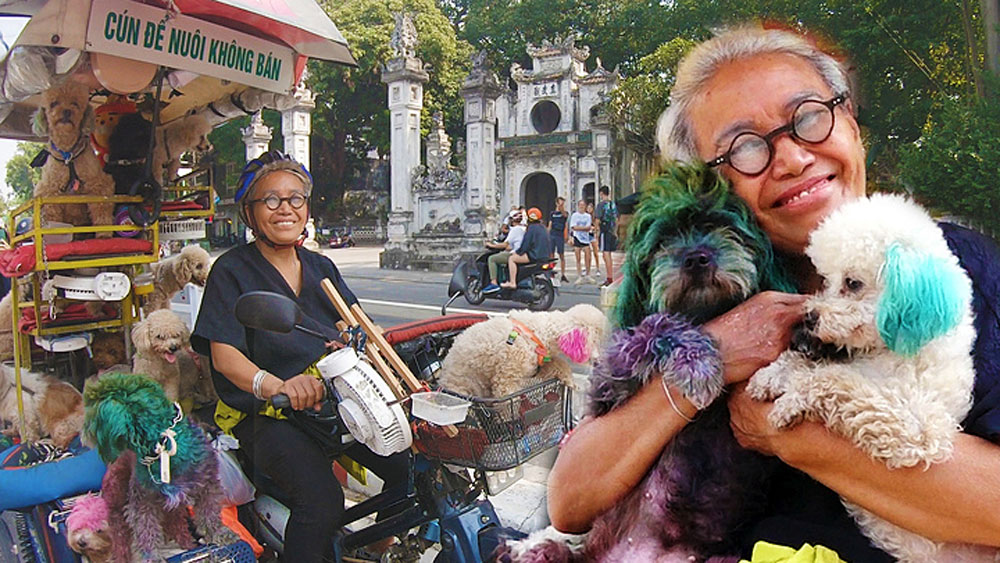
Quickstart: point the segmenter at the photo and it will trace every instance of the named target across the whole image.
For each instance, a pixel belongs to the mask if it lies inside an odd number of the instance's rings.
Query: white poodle
[[[892,468],[910,467],[944,461],[952,454],[952,442],[971,406],[974,375],[972,352],[975,335],[971,306],[972,290],[970,281],[934,221],[921,207],[899,195],[876,195],[845,204],[833,213],[812,233],[806,253],[824,279],[824,290],[806,303],[805,331],[827,351],[836,350],[840,358],[817,358],[812,354],[789,350],[752,378],[747,389],[756,400],[776,400],[768,418],[778,429],[791,426],[804,419],[823,422],[830,429],[849,438],[868,455]],[[933,542],[896,526],[845,500],[845,504],[863,531],[878,546],[903,562],[949,561],[976,548]]]
[[[607,328],[607,319],[601,311],[592,305],[579,304],[566,311],[532,312],[524,310],[512,311],[508,317],[498,317],[473,325],[457,336],[442,364],[439,382],[442,387],[465,395],[484,398],[503,397],[539,382],[555,377],[572,387],[572,372],[566,360],[556,355],[560,352],[573,363],[586,363],[597,359]]]

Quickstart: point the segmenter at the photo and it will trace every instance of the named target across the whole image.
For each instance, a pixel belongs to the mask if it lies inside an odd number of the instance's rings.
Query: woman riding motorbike
[[[328,349],[319,339],[250,329],[240,324],[235,317],[235,301],[244,293],[258,289],[280,293],[296,301],[307,314],[302,325],[337,338],[332,328],[341,318],[319,285],[324,278],[330,279],[349,305],[358,302],[330,259],[299,246],[305,235],[312,178],[306,168],[285,154],[273,150],[249,162],[242,172],[236,196],[241,219],[252,231],[256,240],[229,250],[217,259],[207,280],[199,317],[191,338],[194,348],[211,359],[213,382],[220,398],[214,418],[221,429],[236,436],[252,461],[255,474],[265,475],[281,490],[291,512],[285,533],[283,562],[321,562],[333,553],[332,535],[340,526],[344,508],[344,493],[332,470],[327,452],[305,432],[270,407],[266,401],[277,393],[288,395],[293,410],[320,409],[325,389],[318,378],[306,372]],[[405,452],[380,458],[358,442],[344,452],[355,461],[373,470],[386,484],[405,483],[409,469],[409,454]]]

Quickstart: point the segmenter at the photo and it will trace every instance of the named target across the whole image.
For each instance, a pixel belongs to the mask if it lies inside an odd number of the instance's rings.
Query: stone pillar
[[[248,162],[267,152],[272,135],[272,128],[265,125],[262,120],[261,113],[257,112],[251,117],[251,121],[249,125],[241,130],[246,149],[246,159]]]
[[[298,103],[294,106],[281,112],[282,118],[282,131],[284,139],[284,152],[290,155],[296,160],[304,165],[307,169],[311,169],[310,160],[311,111],[315,109],[314,94],[300,82],[295,91],[294,98]]]
[[[466,145],[466,173],[467,181],[465,234],[474,236],[494,232],[499,214],[497,209],[498,195],[495,143],[497,122],[496,101],[504,90],[489,66],[485,50],[473,55],[473,67],[460,92],[465,101]]]
[[[423,68],[423,62],[415,56],[416,31],[411,18],[408,14],[396,14],[396,27],[393,33],[392,43],[396,56],[387,62],[382,73],[382,82],[388,84],[388,106],[390,110],[391,146],[390,150],[391,188],[387,247],[401,248],[413,228],[412,179],[413,170],[421,163],[420,117],[422,106],[422,85],[430,78]]]

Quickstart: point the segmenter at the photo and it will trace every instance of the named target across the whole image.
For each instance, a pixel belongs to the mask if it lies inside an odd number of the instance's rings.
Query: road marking
[[[368,299],[358,299],[360,304],[367,305],[405,308],[421,310],[432,311],[440,313],[442,307],[438,306],[388,301]],[[491,317],[506,316],[506,313],[502,312],[481,310],[476,310],[450,307],[446,310],[450,313],[457,313],[486,314]]]

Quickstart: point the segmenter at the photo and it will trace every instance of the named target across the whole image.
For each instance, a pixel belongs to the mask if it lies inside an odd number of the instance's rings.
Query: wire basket
[[[206,238],[205,223],[204,218],[192,218],[172,221],[159,221],[159,238],[166,241],[175,240],[189,240]]]
[[[501,399],[487,399],[464,396],[444,390],[444,392],[472,401],[465,422],[457,425],[458,434],[450,437],[444,428],[422,421],[417,424],[415,444],[420,452],[429,457],[451,464],[491,471],[507,470],[520,465],[557,444],[569,428],[571,418],[571,402],[569,389],[556,378],[536,384]]]

